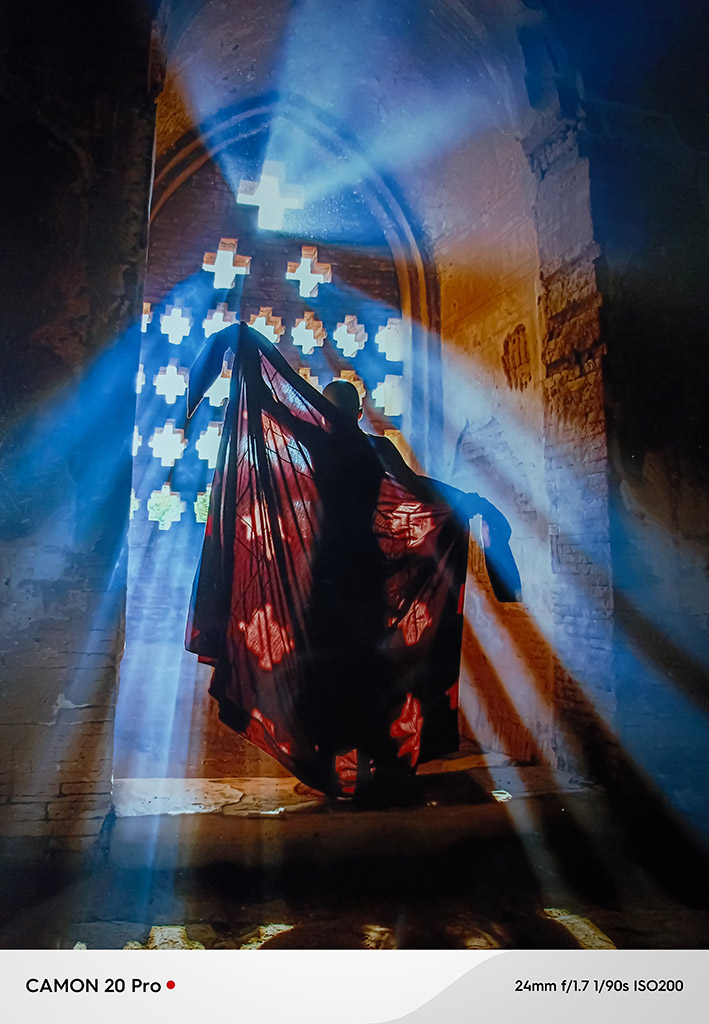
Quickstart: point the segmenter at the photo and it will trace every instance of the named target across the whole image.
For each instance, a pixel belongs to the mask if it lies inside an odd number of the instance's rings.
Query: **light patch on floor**
[[[397,949],[397,944],[396,937],[394,931],[390,928],[373,924],[366,924],[362,926],[362,944],[365,949]]]
[[[487,933],[481,930],[470,932],[461,929],[449,928],[447,933],[456,938],[462,947],[466,949],[494,949],[499,948],[499,943],[491,936]]]
[[[417,775],[424,775],[455,772],[473,769],[508,765],[510,761],[510,756],[503,753],[487,752],[458,757],[440,759],[428,762],[420,766],[417,770]]]
[[[152,926],[147,943],[143,945],[136,941],[127,943],[123,948],[129,950],[148,950],[155,949],[186,950],[205,949],[204,945],[198,942],[191,941],[184,926],[171,925],[167,926]]]
[[[445,932],[451,940],[453,947],[469,949],[493,949],[500,948],[500,942],[488,932],[482,929],[471,914],[463,913],[456,915],[446,926]]]
[[[323,795],[305,786],[292,776],[282,777],[241,777],[214,779],[142,778],[119,779],[114,781],[113,802],[116,816],[120,818],[156,815],[173,815],[218,813],[228,816],[257,817],[277,817],[304,810],[319,808],[329,803]],[[418,771],[420,775],[449,774],[455,772],[468,772],[484,791],[494,784],[493,798],[499,801],[538,796],[548,793],[587,792],[595,788],[589,781],[567,773],[537,766],[512,766],[505,754],[485,753],[431,762]],[[430,801],[430,806],[435,806],[439,801]]]
[[[276,816],[318,806],[325,801],[324,796],[314,791],[300,792],[298,780],[292,776],[284,778],[271,778],[263,777],[241,778],[231,780],[243,793],[241,800],[223,807],[222,811],[225,815]]]
[[[534,797],[549,794],[598,791],[598,787],[589,780],[568,772],[557,770],[544,766],[503,766],[498,768],[488,762],[488,768],[493,770],[489,774],[478,769],[472,769],[473,777],[479,780],[483,788],[487,789],[491,780],[495,790],[508,792],[511,797]]]
[[[603,932],[587,918],[576,915],[562,908],[545,908],[543,912],[544,916],[562,925],[574,938],[582,949],[613,949],[617,948],[607,935]]]
[[[113,796],[116,817],[128,817],[165,814],[170,815],[205,813],[222,813],[226,815],[256,816],[275,816],[306,807],[317,806],[324,799],[316,794],[305,795],[296,792],[297,780],[293,778],[255,778],[196,779],[144,779],[136,778],[115,780]]]
[[[240,947],[241,950],[254,949],[258,949],[271,939],[278,935],[293,929],[293,925],[278,923],[271,923],[271,924],[260,926],[256,935],[250,939]]]
[[[113,804],[117,817],[125,817],[166,814],[171,815],[197,813],[209,813],[220,810],[226,805],[240,802],[244,795],[243,790],[235,786],[233,780],[171,779],[152,779],[119,779],[114,781]]]

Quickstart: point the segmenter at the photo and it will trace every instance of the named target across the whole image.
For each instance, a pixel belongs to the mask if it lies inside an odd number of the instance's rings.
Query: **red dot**
[[[175,983],[173,980],[169,980],[168,982],[167,980],[166,987],[169,989],[174,989],[175,987]]]

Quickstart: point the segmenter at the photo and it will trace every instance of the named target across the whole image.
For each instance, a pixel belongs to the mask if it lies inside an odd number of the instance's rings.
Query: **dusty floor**
[[[116,783],[116,816],[107,820],[99,841],[89,855],[39,855],[18,845],[5,848],[1,868],[0,945],[5,948],[122,948],[128,943],[146,944],[153,926],[184,925],[187,938],[208,948],[580,948],[708,948],[709,936],[706,859],[690,837],[663,817],[663,808],[622,806],[585,780],[539,768],[512,766],[502,758],[483,765],[472,758],[435,765],[418,780],[420,798],[416,806],[371,810],[320,798],[290,778],[197,780],[127,780]]]

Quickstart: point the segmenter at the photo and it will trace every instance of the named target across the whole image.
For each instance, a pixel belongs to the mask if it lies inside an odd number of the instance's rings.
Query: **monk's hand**
[[[485,524],[488,537],[497,540],[507,541],[511,534],[511,528],[505,516],[492,503],[475,492],[468,492],[465,497],[464,506],[465,514],[469,519],[480,514]]]

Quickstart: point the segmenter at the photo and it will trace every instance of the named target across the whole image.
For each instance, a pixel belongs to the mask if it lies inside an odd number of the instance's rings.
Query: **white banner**
[[[634,1018],[646,1024],[703,1024],[706,1020],[706,980],[709,957],[706,951],[574,951],[245,951],[239,950],[181,951],[16,950],[0,953],[4,1020],[16,1024],[97,1024],[139,1024],[157,1019],[171,1022],[246,1021],[262,1024],[370,1024],[405,1019],[413,1024],[479,1024],[483,1016],[502,1024],[524,1019],[525,1024],[554,1024],[558,1022],[623,1024]]]

